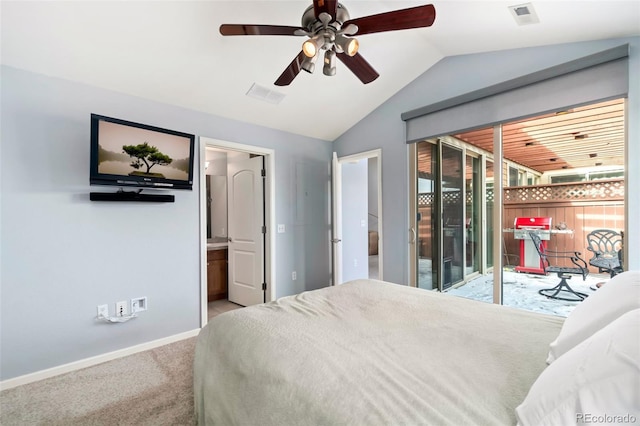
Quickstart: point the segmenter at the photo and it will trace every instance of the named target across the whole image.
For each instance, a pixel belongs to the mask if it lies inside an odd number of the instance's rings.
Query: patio
[[[554,287],[560,280],[555,273],[547,276],[533,274],[519,273],[506,268],[503,272],[503,305],[512,307],[547,314],[565,317],[580,303],[553,299],[541,295],[537,292],[541,289]],[[493,274],[478,277],[456,288],[448,289],[446,293],[453,295],[491,303],[493,299]],[[579,276],[567,281],[573,290],[591,295],[596,291],[596,284],[610,279],[609,274],[589,274],[584,282]]]

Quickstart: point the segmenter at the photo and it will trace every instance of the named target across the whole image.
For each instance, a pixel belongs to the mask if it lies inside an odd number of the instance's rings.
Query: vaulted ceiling
[[[364,35],[360,39],[360,53],[381,76],[365,86],[343,64],[338,63],[336,76],[324,76],[321,69],[312,74],[300,73],[289,87],[275,87],[273,82],[300,51],[304,37],[270,36],[224,37],[218,32],[221,24],[265,24],[297,26],[311,0],[199,1],[3,1],[1,5],[1,64],[241,121],[329,141],[334,140],[401,89],[443,58],[450,56],[534,46],[640,35],[640,2],[636,0],[606,0],[582,1],[538,0],[530,4],[540,23],[519,26],[510,7],[522,4],[518,1],[449,0],[435,1],[436,19],[432,27]],[[343,0],[352,18],[430,3],[416,0],[403,1]],[[278,105],[245,95],[253,84],[269,100],[282,98]]]

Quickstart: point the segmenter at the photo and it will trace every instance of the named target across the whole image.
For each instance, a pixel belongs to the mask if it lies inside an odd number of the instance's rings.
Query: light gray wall
[[[209,181],[209,191],[207,195],[210,201],[209,207],[210,223],[210,238],[223,237],[227,237],[228,222],[227,217],[227,152],[215,151],[208,149],[205,152],[205,161],[209,163],[204,173]]]
[[[363,278],[368,278],[368,228],[367,224],[368,198],[368,159],[363,159],[356,162],[345,162],[341,164],[342,185],[342,282]]]
[[[4,380],[199,328],[200,284],[199,182],[195,181],[193,191],[175,191],[175,204],[89,202],[89,191],[116,191],[115,187],[89,187],[90,112],[218,139],[275,149],[276,221],[288,225],[286,234],[276,234],[277,297],[325,286],[330,282],[328,243],[329,211],[328,185],[332,143],[264,128],[7,67],[2,67],[0,176],[1,182],[1,250],[0,379]],[[112,313],[115,302],[147,295],[149,310],[127,323],[114,325],[96,322],[96,305],[108,303]],[[291,281],[291,271],[298,268],[298,281]],[[294,176],[303,183],[292,182]]]
[[[286,214],[277,214],[277,224],[285,224],[286,233],[276,234],[279,240],[283,239],[290,242],[283,250],[277,249],[278,271],[288,271],[276,278],[278,286],[286,285],[290,294],[327,286],[330,280],[330,216],[329,201],[330,169],[331,165],[298,157],[293,163],[291,168],[281,171],[286,173],[281,184],[276,183],[276,193],[282,193],[286,207]],[[297,272],[297,280],[292,280],[291,272]],[[282,294],[279,288],[278,295]]]
[[[369,215],[368,220],[368,229],[374,231],[378,231],[378,157],[373,157],[368,159],[368,211]]]
[[[207,177],[210,179],[210,184],[208,197],[210,198],[210,216],[211,238],[221,238],[228,237],[228,222],[227,193],[227,176],[212,175]]]
[[[205,152],[205,158],[209,163],[209,167],[205,170],[205,174],[209,175],[222,176],[227,176],[227,153],[220,151],[215,151],[208,148]],[[248,157],[248,153],[246,156]]]
[[[408,155],[404,123],[400,118],[401,113],[489,86],[626,43],[630,43],[629,74],[627,170],[629,178],[628,189],[640,187],[640,121],[634,118],[640,115],[640,37],[622,39],[575,43],[459,56],[445,58],[400,91],[334,142],[334,149],[340,157],[382,147],[382,191],[384,195],[383,216],[384,248],[385,252],[384,263],[385,280],[404,284],[408,283]],[[640,269],[640,222],[628,220],[628,244],[630,253],[628,265],[629,269]],[[640,197],[632,192],[626,199],[628,210],[632,212],[640,210]]]

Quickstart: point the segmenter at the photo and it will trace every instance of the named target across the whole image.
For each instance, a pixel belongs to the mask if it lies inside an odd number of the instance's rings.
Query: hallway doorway
[[[333,193],[332,197],[333,213],[332,239],[333,259],[333,285],[360,278],[383,279],[383,253],[381,167],[382,162],[381,150],[373,150],[340,158],[334,153],[332,180]]]

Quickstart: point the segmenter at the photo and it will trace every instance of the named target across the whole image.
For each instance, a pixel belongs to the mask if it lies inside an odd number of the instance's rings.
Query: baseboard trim
[[[172,343],[199,335],[200,329],[196,329],[163,338],[107,353],[69,363],[6,380],[0,382],[0,391],[9,389],[56,376],[109,361]]]

